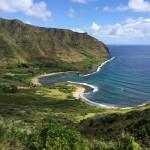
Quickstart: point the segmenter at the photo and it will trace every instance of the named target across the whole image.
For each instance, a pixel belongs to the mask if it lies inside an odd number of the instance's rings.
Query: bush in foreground
[[[135,142],[134,138],[128,134],[124,134],[126,135],[122,135],[122,136],[118,142],[117,141],[116,148],[118,150],[142,150],[142,149],[139,145],[139,144]]]
[[[81,137],[80,133],[74,130],[65,128],[66,127],[60,127],[52,125],[44,125],[41,127],[40,128],[38,127],[33,130],[29,132],[28,131],[28,130],[23,129],[22,131],[22,126],[21,124],[16,126],[14,123],[10,122],[6,126],[5,124],[0,122],[0,149],[13,150],[60,150],[89,150],[87,145],[87,141]]]
[[[123,134],[119,140],[117,142],[113,143],[107,143],[99,141],[97,141],[95,140],[93,144],[93,147],[90,149],[95,150],[142,150],[142,149],[139,144],[135,142],[134,138],[128,134]]]
[[[33,147],[36,149],[40,149],[55,150],[88,150],[87,144],[86,140],[82,139],[82,136],[81,138],[80,133],[70,129],[67,129],[63,127],[54,127],[53,125],[49,125],[45,127],[43,127],[37,132],[35,140],[33,143]]]

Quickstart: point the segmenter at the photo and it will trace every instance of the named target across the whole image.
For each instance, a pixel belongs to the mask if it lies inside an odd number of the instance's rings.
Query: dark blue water
[[[109,106],[126,108],[124,107],[134,107],[140,105],[141,105],[150,101],[150,46],[108,46],[111,54],[111,55],[116,58],[106,64],[101,68],[99,72],[96,73],[89,76],[82,77],[74,73],[45,77],[41,78],[40,82],[46,85],[48,85],[57,82],[71,81],[83,83],[87,83],[95,86],[99,89],[98,91],[93,93],[93,92],[86,94],[84,94],[84,97],[94,102]]]

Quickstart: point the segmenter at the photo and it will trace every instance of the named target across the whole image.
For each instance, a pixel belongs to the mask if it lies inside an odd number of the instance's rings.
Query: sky
[[[37,26],[52,28],[56,28],[69,29],[78,32],[86,32],[90,35],[102,41],[106,44],[116,44],[123,45],[121,44],[128,45],[150,45],[150,0],[0,0],[0,17],[6,19],[17,19],[21,20],[25,23]]]

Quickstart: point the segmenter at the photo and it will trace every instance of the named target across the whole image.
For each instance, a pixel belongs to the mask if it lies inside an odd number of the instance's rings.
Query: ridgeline
[[[62,68],[65,70],[71,70],[80,71],[86,73],[93,70],[102,62],[110,58],[109,52],[107,48],[103,43],[92,37],[86,33],[80,33],[74,32],[70,30],[61,29],[49,28],[38,27],[26,24],[18,20],[10,20],[0,19],[0,64],[7,64],[28,63],[45,64],[52,67]],[[80,67],[77,66],[80,64]]]

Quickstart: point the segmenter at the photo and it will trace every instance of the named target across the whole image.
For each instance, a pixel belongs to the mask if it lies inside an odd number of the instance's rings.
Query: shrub
[[[17,93],[18,90],[16,85],[12,85],[8,86],[4,85],[3,88],[2,88],[4,93]]]
[[[87,145],[87,143],[85,139],[84,141],[80,135],[80,133],[70,129],[67,129],[63,127],[54,127],[53,125],[49,125],[49,126],[44,127],[40,130],[39,131],[36,136],[35,139],[33,146],[36,149],[47,149],[51,150],[55,149],[60,150],[88,150]]]
[[[124,134],[126,135],[122,135],[121,139],[117,142],[116,147],[117,150],[142,150],[142,149],[139,145],[139,144],[135,142],[134,138],[128,134]]]
[[[113,144],[114,143],[108,143],[100,141],[94,140],[91,148],[89,149],[94,150],[116,150]]]

